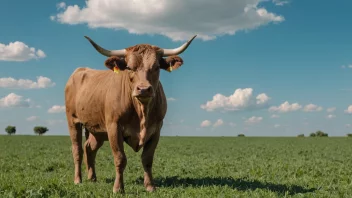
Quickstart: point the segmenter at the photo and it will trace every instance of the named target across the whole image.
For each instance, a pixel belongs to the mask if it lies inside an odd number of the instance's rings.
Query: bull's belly
[[[138,127],[128,126],[129,125],[122,127],[122,131],[124,139],[125,142],[136,152],[138,152],[144,145],[145,144],[139,145],[141,137],[140,136],[140,129],[139,125]],[[147,128],[146,135],[144,143],[148,141],[152,135],[156,132],[157,126],[158,125],[154,124]]]
[[[137,126],[125,125],[127,126],[122,126],[119,131],[120,134],[121,132],[125,143],[131,147],[135,152],[137,152],[145,145],[139,145],[140,141],[140,128],[141,127]],[[84,128],[94,135],[101,135],[105,137],[103,141],[108,141],[108,137],[106,129],[97,124],[96,125],[92,124],[84,123]],[[154,124],[147,128],[147,130],[145,140],[146,143],[150,138],[155,132],[156,132],[158,124]]]

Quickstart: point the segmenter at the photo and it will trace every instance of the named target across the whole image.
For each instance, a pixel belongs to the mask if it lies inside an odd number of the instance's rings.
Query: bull
[[[127,160],[124,150],[124,142],[136,152],[143,148],[141,159],[144,171],[144,188],[149,192],[156,190],[152,174],[152,169],[154,154],[159,141],[160,131],[163,125],[163,120],[167,111],[167,103],[162,84],[159,80],[160,70],[172,71],[177,69],[183,64],[183,60],[178,55],[185,51],[197,35],[195,35],[187,42],[175,49],[164,49],[150,44],[140,44],[123,49],[115,50],[104,49],[87,36],[84,36],[98,52],[107,57],[104,63],[108,70],[98,70],[80,67],[74,70],[67,82],[65,88],[65,96],[66,116],[72,147],[72,153],[74,164],[74,184],[82,183],[81,166],[83,159],[87,168],[88,180],[96,182],[95,160],[98,149],[103,145],[104,141],[108,141],[112,151],[116,173],[113,188],[114,193],[119,192],[124,193],[124,184],[123,175]],[[86,139],[82,149],[82,132],[84,128]]]

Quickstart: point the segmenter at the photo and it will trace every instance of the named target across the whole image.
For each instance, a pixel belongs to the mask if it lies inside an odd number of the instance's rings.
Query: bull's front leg
[[[123,139],[121,131],[119,132],[117,123],[115,122],[108,125],[107,130],[110,146],[111,147],[114,158],[114,162],[115,166],[116,176],[113,188],[113,192],[115,193],[117,192],[124,193],[124,188],[123,173],[125,168],[127,164],[127,159],[124,150],[123,143]]]
[[[144,171],[144,184],[146,191],[151,192],[156,190],[156,186],[154,185],[152,173],[152,169],[153,161],[155,150],[158,144],[160,135],[160,131],[162,123],[161,123],[159,128],[157,130],[144,146],[141,158],[142,158],[142,162]]]

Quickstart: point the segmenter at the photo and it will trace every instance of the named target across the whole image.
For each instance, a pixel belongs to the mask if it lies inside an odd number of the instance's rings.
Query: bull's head
[[[115,50],[107,50],[101,47],[94,42],[89,37],[85,36],[98,52],[103,55],[109,57],[105,62],[105,66],[113,71],[116,70],[124,72],[128,72],[128,74],[132,84],[132,96],[137,98],[141,102],[147,101],[153,97],[154,97],[159,81],[160,68],[170,72],[179,68],[183,64],[183,60],[178,55],[185,51],[196,36],[195,34],[190,40],[179,47],[174,49],[164,49],[156,46],[145,44],[137,45],[125,49]]]

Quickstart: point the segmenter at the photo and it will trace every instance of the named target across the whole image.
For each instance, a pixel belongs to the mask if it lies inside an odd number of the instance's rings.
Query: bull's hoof
[[[146,186],[146,191],[148,192],[152,192],[156,191],[156,187],[154,186],[148,185],[150,186]]]
[[[89,178],[88,176],[88,181],[91,182],[97,182],[97,178],[95,177]]]
[[[113,193],[116,194],[125,194],[125,192],[123,188],[113,188]]]
[[[75,185],[80,184],[82,183],[82,179],[80,178],[76,178],[75,177],[74,182]]]

